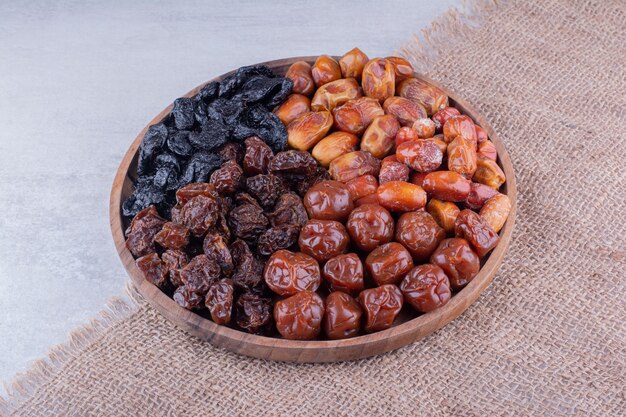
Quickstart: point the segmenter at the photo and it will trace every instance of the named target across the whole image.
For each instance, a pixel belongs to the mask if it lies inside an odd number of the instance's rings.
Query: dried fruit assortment
[[[250,332],[296,340],[341,339],[390,328],[402,313],[408,317],[430,312],[444,305],[479,273],[481,262],[499,243],[499,232],[511,211],[511,200],[499,190],[507,180],[497,161],[497,150],[484,130],[450,104],[445,92],[414,77],[410,63],[401,57],[369,58],[356,47],[338,60],[323,54],[314,62],[295,62],[281,78],[263,66],[243,67],[221,82],[208,84],[193,98],[177,99],[170,115],[148,130],[140,148],[135,193],[124,203],[123,214],[133,218],[126,233],[128,246],[145,278],[171,296],[177,304],[221,324]]]

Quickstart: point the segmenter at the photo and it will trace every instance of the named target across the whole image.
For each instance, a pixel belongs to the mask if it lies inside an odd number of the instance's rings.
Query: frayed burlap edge
[[[143,302],[143,298],[129,281],[125,287],[126,299],[115,297],[108,301],[102,311],[88,323],[72,331],[66,343],[51,347],[44,359],[36,360],[28,371],[15,375],[10,381],[2,383],[6,392],[4,396],[0,395],[0,415],[9,415],[15,411],[42,387],[71,364],[72,360],[92,344],[103,337],[120,323],[138,313]],[[448,50],[474,30],[480,26],[486,16],[502,4],[504,0],[466,0],[460,9],[452,8],[434,20],[428,27],[423,29],[410,40],[407,45],[396,52],[410,61],[417,72],[427,73],[443,50]]]
[[[95,318],[88,323],[71,331],[67,341],[61,344],[51,347],[45,357],[34,362],[28,371],[16,374],[10,381],[2,383],[6,393],[5,396],[0,396],[0,415],[9,415],[17,409],[43,386],[50,381],[67,366],[85,349],[105,335],[105,333],[115,328],[116,325],[139,311],[139,306],[143,299],[131,282],[128,282],[125,287],[127,298],[115,297],[109,300]]]

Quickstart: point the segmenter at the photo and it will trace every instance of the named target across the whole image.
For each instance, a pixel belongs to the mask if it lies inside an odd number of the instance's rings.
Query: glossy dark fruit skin
[[[205,237],[203,243],[203,252],[208,258],[216,262],[219,266],[222,274],[229,276],[232,274],[234,267],[232,256],[226,239],[222,235],[217,232],[209,232]]]
[[[421,211],[405,213],[397,220],[395,235],[395,240],[407,248],[417,263],[427,260],[440,243],[445,237],[445,231],[441,228],[430,214],[426,212]]]
[[[234,263],[234,270],[231,277],[235,286],[239,289],[245,291],[262,291],[265,286],[263,279],[263,264],[252,252],[246,243],[240,239],[236,239],[229,247],[230,252]]]
[[[367,289],[361,292],[359,296],[359,302],[365,314],[365,319],[364,330],[367,332],[374,332],[384,330],[390,328],[401,309],[403,304],[403,297],[401,291],[396,285],[391,284],[387,284],[375,288]]]
[[[352,253],[342,254],[330,259],[325,263],[322,271],[324,279],[329,283],[333,291],[340,291],[352,294],[359,293],[364,287],[364,274],[363,265],[357,254]]]
[[[285,225],[276,226],[269,229],[259,236],[257,244],[257,250],[261,255],[268,256],[281,249],[287,249],[293,246],[297,241],[299,236],[300,226],[292,224],[283,224]]]
[[[184,285],[193,291],[199,294],[205,294],[213,283],[220,277],[220,268],[216,261],[210,259],[205,255],[198,255],[191,260],[181,271],[181,279]]]
[[[396,156],[398,157],[398,161],[407,165],[418,172],[430,172],[436,170],[441,166],[444,156],[440,148],[434,142],[426,140],[415,140],[402,143],[396,148]]]
[[[234,287],[231,279],[222,279],[211,286],[205,297],[205,307],[209,310],[212,319],[216,324],[223,325],[228,324],[231,320],[233,304]]]
[[[388,242],[393,239],[394,229],[394,221],[389,211],[377,204],[364,204],[354,209],[350,215],[346,226],[355,245],[364,251],[370,251],[380,245]]]
[[[303,226],[309,220],[301,198],[294,193],[288,192],[280,196],[274,208],[274,211],[267,214],[271,222],[272,226],[289,225],[289,224],[294,225]]]
[[[344,226],[340,222],[329,220],[320,220],[314,219],[309,221],[302,227],[298,241],[301,251],[311,256],[320,262],[328,260],[345,252],[349,242],[349,236]]]
[[[161,229],[154,237],[154,242],[158,244],[162,247],[168,249],[181,250],[189,244],[190,233],[189,229],[184,226],[171,222],[166,222]]]
[[[435,171],[427,174],[423,181],[423,189],[433,198],[444,201],[457,202],[462,202],[467,198],[471,190],[471,182],[460,174],[452,171]]]
[[[189,258],[187,254],[181,250],[166,250],[161,256],[163,263],[165,269],[166,269],[170,282],[173,287],[178,287],[183,285],[182,281],[180,277],[180,271],[184,266],[188,264]]]
[[[396,284],[401,281],[404,276],[413,268],[413,261],[411,255],[402,244],[395,242],[389,242],[374,249],[367,257],[365,263],[370,276],[375,281],[377,285]]]
[[[326,299],[325,313],[323,320],[323,328],[326,335],[329,339],[334,340],[343,339],[353,337],[359,335],[362,310],[358,302],[351,296],[343,292],[338,291],[330,293]]]
[[[351,194],[345,184],[337,181],[328,180],[320,182],[314,185],[309,189],[304,197],[303,202],[308,214],[309,218],[314,219],[328,220],[345,221],[354,207]]]
[[[263,274],[265,282],[272,291],[283,296],[289,296],[301,291],[316,291],[321,282],[321,276],[319,266],[316,260],[309,255],[299,252],[293,252],[286,250],[278,250],[270,257],[265,266]]]
[[[444,272],[439,266],[430,264],[424,264],[415,267],[407,274],[400,284],[400,290],[402,291],[405,301],[418,311],[423,313],[427,313],[445,305],[451,299],[451,292],[449,279]]]
[[[219,205],[216,198],[210,197],[203,195],[197,195],[189,200],[182,208],[179,216],[180,222],[190,230],[193,236],[200,237],[207,233],[210,228],[216,224],[220,210]]]
[[[377,195],[380,205],[393,212],[403,212],[419,210],[425,207],[427,200],[427,194],[420,186],[404,181],[391,181],[380,184],[377,190]]]
[[[243,170],[246,175],[251,176],[259,174],[264,174],[268,173],[268,166],[270,161],[273,156],[273,153],[270,147],[258,137],[252,136],[244,140],[245,148],[245,152],[243,160]]]
[[[142,273],[145,279],[158,287],[163,288],[167,282],[167,270],[156,252],[141,257],[136,260],[136,264],[138,268]]]
[[[190,199],[199,195],[202,195],[206,197],[211,198],[218,199],[218,194],[215,188],[214,184],[206,183],[192,183],[180,188],[176,192],[176,197],[177,205],[184,206]]]
[[[335,181],[346,182],[363,175],[372,175],[377,176],[380,170],[380,160],[372,156],[369,152],[361,151],[353,151],[345,154],[335,159],[330,163],[329,170],[329,174]]]
[[[245,292],[237,298],[235,305],[235,321],[237,325],[250,333],[256,334],[265,332],[272,325],[272,300],[251,292]]]
[[[142,210],[135,216],[126,232],[126,246],[135,257],[140,257],[155,251],[154,238],[166,222],[166,220],[159,216],[155,206],[151,206]]]
[[[324,303],[320,296],[311,291],[303,291],[283,300],[277,301],[274,307],[274,318],[278,332],[286,339],[295,340],[308,340],[316,338],[320,333],[325,310]]]
[[[480,210],[486,201],[500,193],[497,190],[487,185],[474,182],[472,181],[470,191],[464,202],[465,206],[473,210]]]
[[[260,234],[266,230],[269,223],[261,208],[252,204],[242,204],[231,211],[228,223],[231,230],[235,236],[245,240],[252,241],[256,240]]]
[[[213,172],[210,177],[210,183],[214,184],[218,193],[223,194],[228,194],[233,193],[241,187],[243,176],[243,169],[233,160],[228,160],[221,167]]]
[[[478,273],[480,268],[480,260],[477,254],[471,248],[469,244],[465,239],[459,238],[450,238],[442,241],[430,258],[430,262],[442,268],[445,273],[449,278],[452,289],[459,290],[469,283]]]
[[[179,305],[184,308],[188,310],[192,310],[199,309],[203,306],[204,299],[203,295],[199,294],[195,292],[185,285],[180,285],[175,291],[173,295],[173,300]]]
[[[308,151],[288,150],[276,154],[269,164],[268,168],[271,173],[287,179],[295,178],[299,179],[305,177],[313,175],[318,167],[317,162]]]
[[[499,235],[495,232],[487,221],[477,213],[469,209],[465,209],[460,212],[455,222],[455,235],[468,241],[478,256],[483,257],[497,246],[500,239]]]
[[[268,175],[260,174],[246,179],[246,188],[249,194],[255,198],[263,208],[268,209],[273,207],[280,196],[287,189],[282,179],[275,175],[271,174]]]

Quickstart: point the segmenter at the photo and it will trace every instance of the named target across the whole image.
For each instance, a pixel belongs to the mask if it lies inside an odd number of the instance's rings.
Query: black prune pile
[[[240,68],[220,82],[212,82],[206,85],[192,98],[179,98],[174,101],[171,113],[160,122],[150,127],[144,136],[140,146],[137,167],[137,177],[134,193],[122,204],[122,214],[128,218],[134,217],[142,210],[152,205],[156,207],[161,215],[168,217],[176,201],[174,197],[175,190],[189,183],[208,181],[210,176],[224,161],[233,159],[241,165],[241,144],[250,137],[257,137],[276,153],[284,149],[287,141],[287,129],[271,111],[285,100],[292,90],[293,83],[289,78],[275,76],[268,67],[259,65]]]
[[[253,333],[270,334],[273,330],[273,303],[271,292],[263,278],[263,271],[268,256],[280,249],[295,248],[301,228],[309,220],[302,199],[298,194],[326,172],[308,154],[297,151],[283,151],[275,154],[267,143],[257,137],[250,137],[242,144],[230,142],[220,147],[219,153],[223,162],[209,175],[202,164],[193,167],[193,181],[200,180],[180,187],[174,192],[169,213],[161,217],[153,204],[140,211],[133,220],[127,232],[126,246],[137,258],[137,265],[147,279],[172,297],[178,305],[212,318],[216,323],[232,326]],[[166,183],[169,177],[159,173],[167,168],[173,173],[180,169],[180,162],[167,151],[155,156],[161,163],[153,177],[164,176]],[[195,153],[187,164],[184,176],[192,161],[216,156],[203,151]],[[187,104],[178,104],[178,111],[187,111]],[[159,190],[152,180],[146,187]]]

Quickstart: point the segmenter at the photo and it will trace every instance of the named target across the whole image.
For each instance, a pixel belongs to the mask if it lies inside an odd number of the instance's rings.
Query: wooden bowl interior
[[[415,313],[408,306],[402,311],[392,328],[375,333],[342,340],[296,341],[253,335],[224,326],[220,326],[204,317],[181,307],[154,285],[145,280],[136,266],[132,256],[125,246],[124,232],[129,222],[124,219],[121,213],[121,203],[133,192],[136,175],[139,145],[149,126],[158,123],[171,112],[171,105],[158,114],[138,135],[125,155],[119,167],[112,187],[110,205],[110,220],[114,242],[123,264],[140,293],[169,320],[186,331],[215,345],[245,355],[284,361],[309,362],[326,362],[357,359],[382,353],[398,348],[428,335],[455,319],[476,300],[493,279],[509,245],[516,217],[516,186],[513,168],[503,143],[489,124],[471,105],[444,87],[422,75],[415,76],[442,89],[450,97],[450,104],[469,116],[486,131],[498,150],[498,163],[505,173],[507,180],[501,191],[509,196],[512,206],[509,218],[500,233],[501,241],[488,257],[482,260],[482,267],[478,275],[463,289],[454,295],[446,305],[432,312],[415,317]],[[313,63],[317,57],[308,56],[284,59],[263,63],[271,68],[276,74],[283,75],[292,63],[301,60]],[[185,97],[193,97],[206,83],[191,90]],[[219,81],[233,72],[229,72],[206,82]]]

